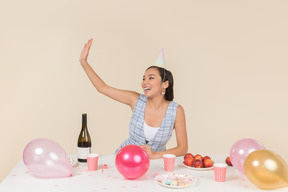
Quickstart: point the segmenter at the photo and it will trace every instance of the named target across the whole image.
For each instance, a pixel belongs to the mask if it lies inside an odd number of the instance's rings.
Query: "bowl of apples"
[[[199,154],[193,155],[191,153],[187,153],[186,155],[185,153],[183,164],[185,167],[190,169],[200,171],[209,170],[213,169],[214,162],[213,161],[209,156],[203,156]]]

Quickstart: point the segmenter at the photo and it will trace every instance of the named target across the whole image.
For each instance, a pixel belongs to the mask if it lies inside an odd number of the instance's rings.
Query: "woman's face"
[[[151,69],[146,70],[145,74],[143,76],[143,80],[141,84],[142,88],[143,88],[144,94],[147,97],[151,97],[159,95],[161,95],[162,90],[164,85],[163,86],[162,80],[159,73],[158,69],[154,68],[149,68]]]

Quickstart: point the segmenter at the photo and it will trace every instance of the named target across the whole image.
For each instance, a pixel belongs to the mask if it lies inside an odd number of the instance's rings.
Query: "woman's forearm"
[[[84,47],[80,55],[79,61],[81,64],[88,77],[94,86],[98,91],[102,93],[103,89],[107,86],[106,85],[103,80],[99,77],[88,63],[87,60],[89,53],[93,40],[94,39],[90,39],[84,46]]]
[[[182,147],[178,146],[178,147],[173,148],[163,151],[154,152],[154,153],[151,158],[152,159],[156,159],[163,158],[163,155],[166,154],[173,154],[177,156],[181,156],[186,154],[188,150],[188,147]]]
[[[139,94],[135,92],[117,89],[106,84],[97,74],[88,63],[87,60],[89,53],[93,40],[94,39],[90,39],[87,43],[85,43],[84,47],[80,55],[79,62],[80,60],[81,65],[92,83],[97,90],[99,92],[115,100],[128,105],[133,109],[136,102],[139,96]]]
[[[101,93],[102,93],[104,88],[105,88],[106,84],[105,83],[96,73],[92,68],[86,61],[82,61],[81,64],[88,77],[94,86],[97,90],[98,91]]]

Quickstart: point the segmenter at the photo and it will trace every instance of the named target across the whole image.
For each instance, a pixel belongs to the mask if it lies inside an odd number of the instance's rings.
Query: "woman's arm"
[[[128,105],[133,109],[136,103],[139,96],[139,94],[135,92],[131,91],[121,90],[114,88],[106,84],[96,73],[88,63],[87,60],[89,53],[90,48],[93,42],[93,39],[91,39],[85,44],[80,56],[79,60],[84,70],[92,83],[97,90],[99,92],[115,100]]]
[[[187,153],[188,149],[188,143],[186,127],[185,113],[183,107],[179,105],[177,109],[177,111],[175,123],[175,130],[177,142],[177,146],[174,148],[169,149],[164,151],[153,152],[149,146],[150,145],[143,145],[142,147],[148,154],[151,159],[155,159],[162,158],[164,154],[174,154],[177,156],[185,155]]]

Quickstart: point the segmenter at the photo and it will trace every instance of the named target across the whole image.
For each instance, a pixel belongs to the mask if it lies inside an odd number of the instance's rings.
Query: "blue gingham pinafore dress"
[[[137,101],[133,111],[129,126],[129,138],[122,143],[115,153],[116,153],[123,147],[127,145],[133,144],[136,145],[146,145],[146,142],[144,132],[144,115],[147,99],[144,95],[140,95]],[[170,101],[169,105],[166,112],[163,120],[160,127],[155,136],[152,140],[150,140],[148,144],[152,150],[152,151],[156,152],[157,151],[162,151],[166,150],[166,145],[169,140],[171,137],[175,122],[178,104],[172,101]]]

